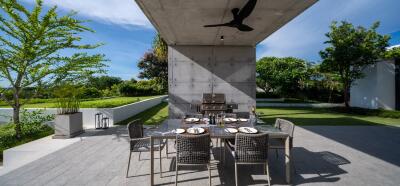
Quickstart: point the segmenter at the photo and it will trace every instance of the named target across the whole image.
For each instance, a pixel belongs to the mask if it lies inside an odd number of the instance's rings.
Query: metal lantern
[[[101,113],[96,113],[95,116],[95,129],[100,129],[102,128],[102,124],[103,114]]]
[[[108,117],[104,117],[103,119],[102,117],[102,128],[105,129],[109,128],[109,118]]]

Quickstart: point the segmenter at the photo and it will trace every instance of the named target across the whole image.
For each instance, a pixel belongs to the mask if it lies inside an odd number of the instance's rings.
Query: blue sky
[[[257,58],[265,56],[276,56],[280,57],[291,56],[302,58],[314,62],[319,62],[320,60],[318,53],[324,46],[325,37],[324,34],[328,32],[330,23],[335,20],[346,20],[355,24],[368,27],[375,21],[381,21],[381,25],[378,31],[382,34],[393,34],[393,39],[390,44],[400,44],[400,22],[398,12],[400,5],[400,0],[320,0],[316,4],[266,39],[257,46]],[[84,34],[85,42],[102,42],[106,44],[92,52],[104,53],[110,61],[108,71],[109,75],[116,76],[126,79],[134,78],[138,75],[137,62],[145,52],[151,48],[152,39],[155,34],[155,30],[133,0],[45,0],[45,6],[50,6],[57,5],[61,14],[73,10],[78,11],[78,17],[82,19],[88,19],[92,21],[85,24],[96,31],[96,33]],[[25,5],[32,6],[33,0],[21,0]]]

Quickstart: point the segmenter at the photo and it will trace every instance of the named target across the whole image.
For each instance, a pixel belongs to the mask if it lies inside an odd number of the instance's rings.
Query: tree
[[[142,78],[153,79],[162,86],[163,91],[166,92],[168,89],[168,46],[167,44],[157,32],[157,34],[153,40],[152,50],[148,52],[145,53],[141,59],[138,64],[139,69],[143,70],[139,73],[139,78]]]
[[[400,59],[400,47],[396,47],[389,49],[385,52],[385,56],[383,56],[387,59]]]
[[[89,77],[88,81],[87,86],[91,87],[96,88],[99,90],[101,90],[110,89],[113,85],[122,83],[123,82],[121,78],[117,77],[107,76],[91,76],[93,77]]]
[[[329,45],[325,50],[320,51],[320,55],[323,60],[321,67],[325,71],[339,74],[340,80],[343,84],[344,88],[344,101],[347,108],[349,107],[349,98],[350,88],[355,80],[362,78],[364,76],[363,71],[366,66],[375,63],[379,58],[383,56],[385,49],[388,45],[389,36],[381,35],[375,31],[379,26],[379,22],[374,23],[369,29],[359,26],[360,27],[355,27],[350,23],[343,20],[339,26],[337,22],[333,22],[330,27],[331,31],[325,35],[329,39],[324,43]]]
[[[63,81],[72,80],[76,81],[81,77],[90,75],[101,71],[104,66],[104,55],[96,54],[91,56],[85,52],[76,53],[69,56],[60,54],[60,51],[68,49],[70,50],[93,49],[102,44],[81,44],[81,38],[78,34],[86,31],[93,32],[92,30],[82,25],[83,22],[74,18],[75,11],[61,17],[57,13],[57,7],[54,6],[47,11],[43,13],[42,0],[37,0],[33,9],[29,10],[23,6],[16,0],[0,0],[0,5],[3,12],[0,15],[0,45],[0,78],[6,80],[11,88],[1,90],[1,98],[13,108],[13,121],[15,125],[16,135],[19,139],[21,135],[20,116],[20,109],[24,102],[19,99],[25,88],[51,84]],[[12,98],[8,98],[3,92],[8,90],[12,92]]]
[[[157,58],[153,52],[146,52],[139,62],[138,65],[139,69],[143,70],[139,73],[139,78],[143,78],[152,79],[156,80],[162,87],[163,90],[166,91],[168,86],[168,64],[166,61],[162,61]]]
[[[304,60],[291,57],[282,58],[272,57],[264,57],[257,61],[256,65],[257,79],[257,85],[261,88],[268,92],[272,91],[277,92],[286,96],[294,95],[301,87],[303,83],[308,77],[308,65]]]
[[[163,39],[159,33],[157,33],[153,41],[153,47],[152,45],[154,55],[158,58],[158,60],[167,62],[168,60],[168,46],[164,39]]]

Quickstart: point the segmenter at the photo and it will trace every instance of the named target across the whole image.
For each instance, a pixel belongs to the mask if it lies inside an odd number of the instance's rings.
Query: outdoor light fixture
[[[220,39],[222,42],[224,40],[224,36],[221,36]]]

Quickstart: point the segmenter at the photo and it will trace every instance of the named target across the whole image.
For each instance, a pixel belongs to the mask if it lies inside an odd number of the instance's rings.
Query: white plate
[[[224,121],[227,122],[237,122],[237,119],[235,118],[224,118]]]
[[[187,131],[189,134],[201,134],[205,132],[205,129],[201,128],[188,128]]]
[[[185,121],[188,122],[197,122],[201,120],[198,118],[186,118]]]
[[[228,133],[232,133],[233,134],[238,132],[238,130],[234,128],[227,128],[224,130]]]
[[[238,130],[238,131],[243,133],[254,134],[258,132],[258,130],[254,128],[250,127],[240,127]]]
[[[243,122],[247,122],[249,120],[244,118],[239,118],[239,121]]]
[[[203,121],[207,121],[208,123],[209,119],[210,118],[203,118]]]
[[[184,129],[179,128],[175,130],[176,135],[177,134],[180,134],[185,133],[185,129]]]

